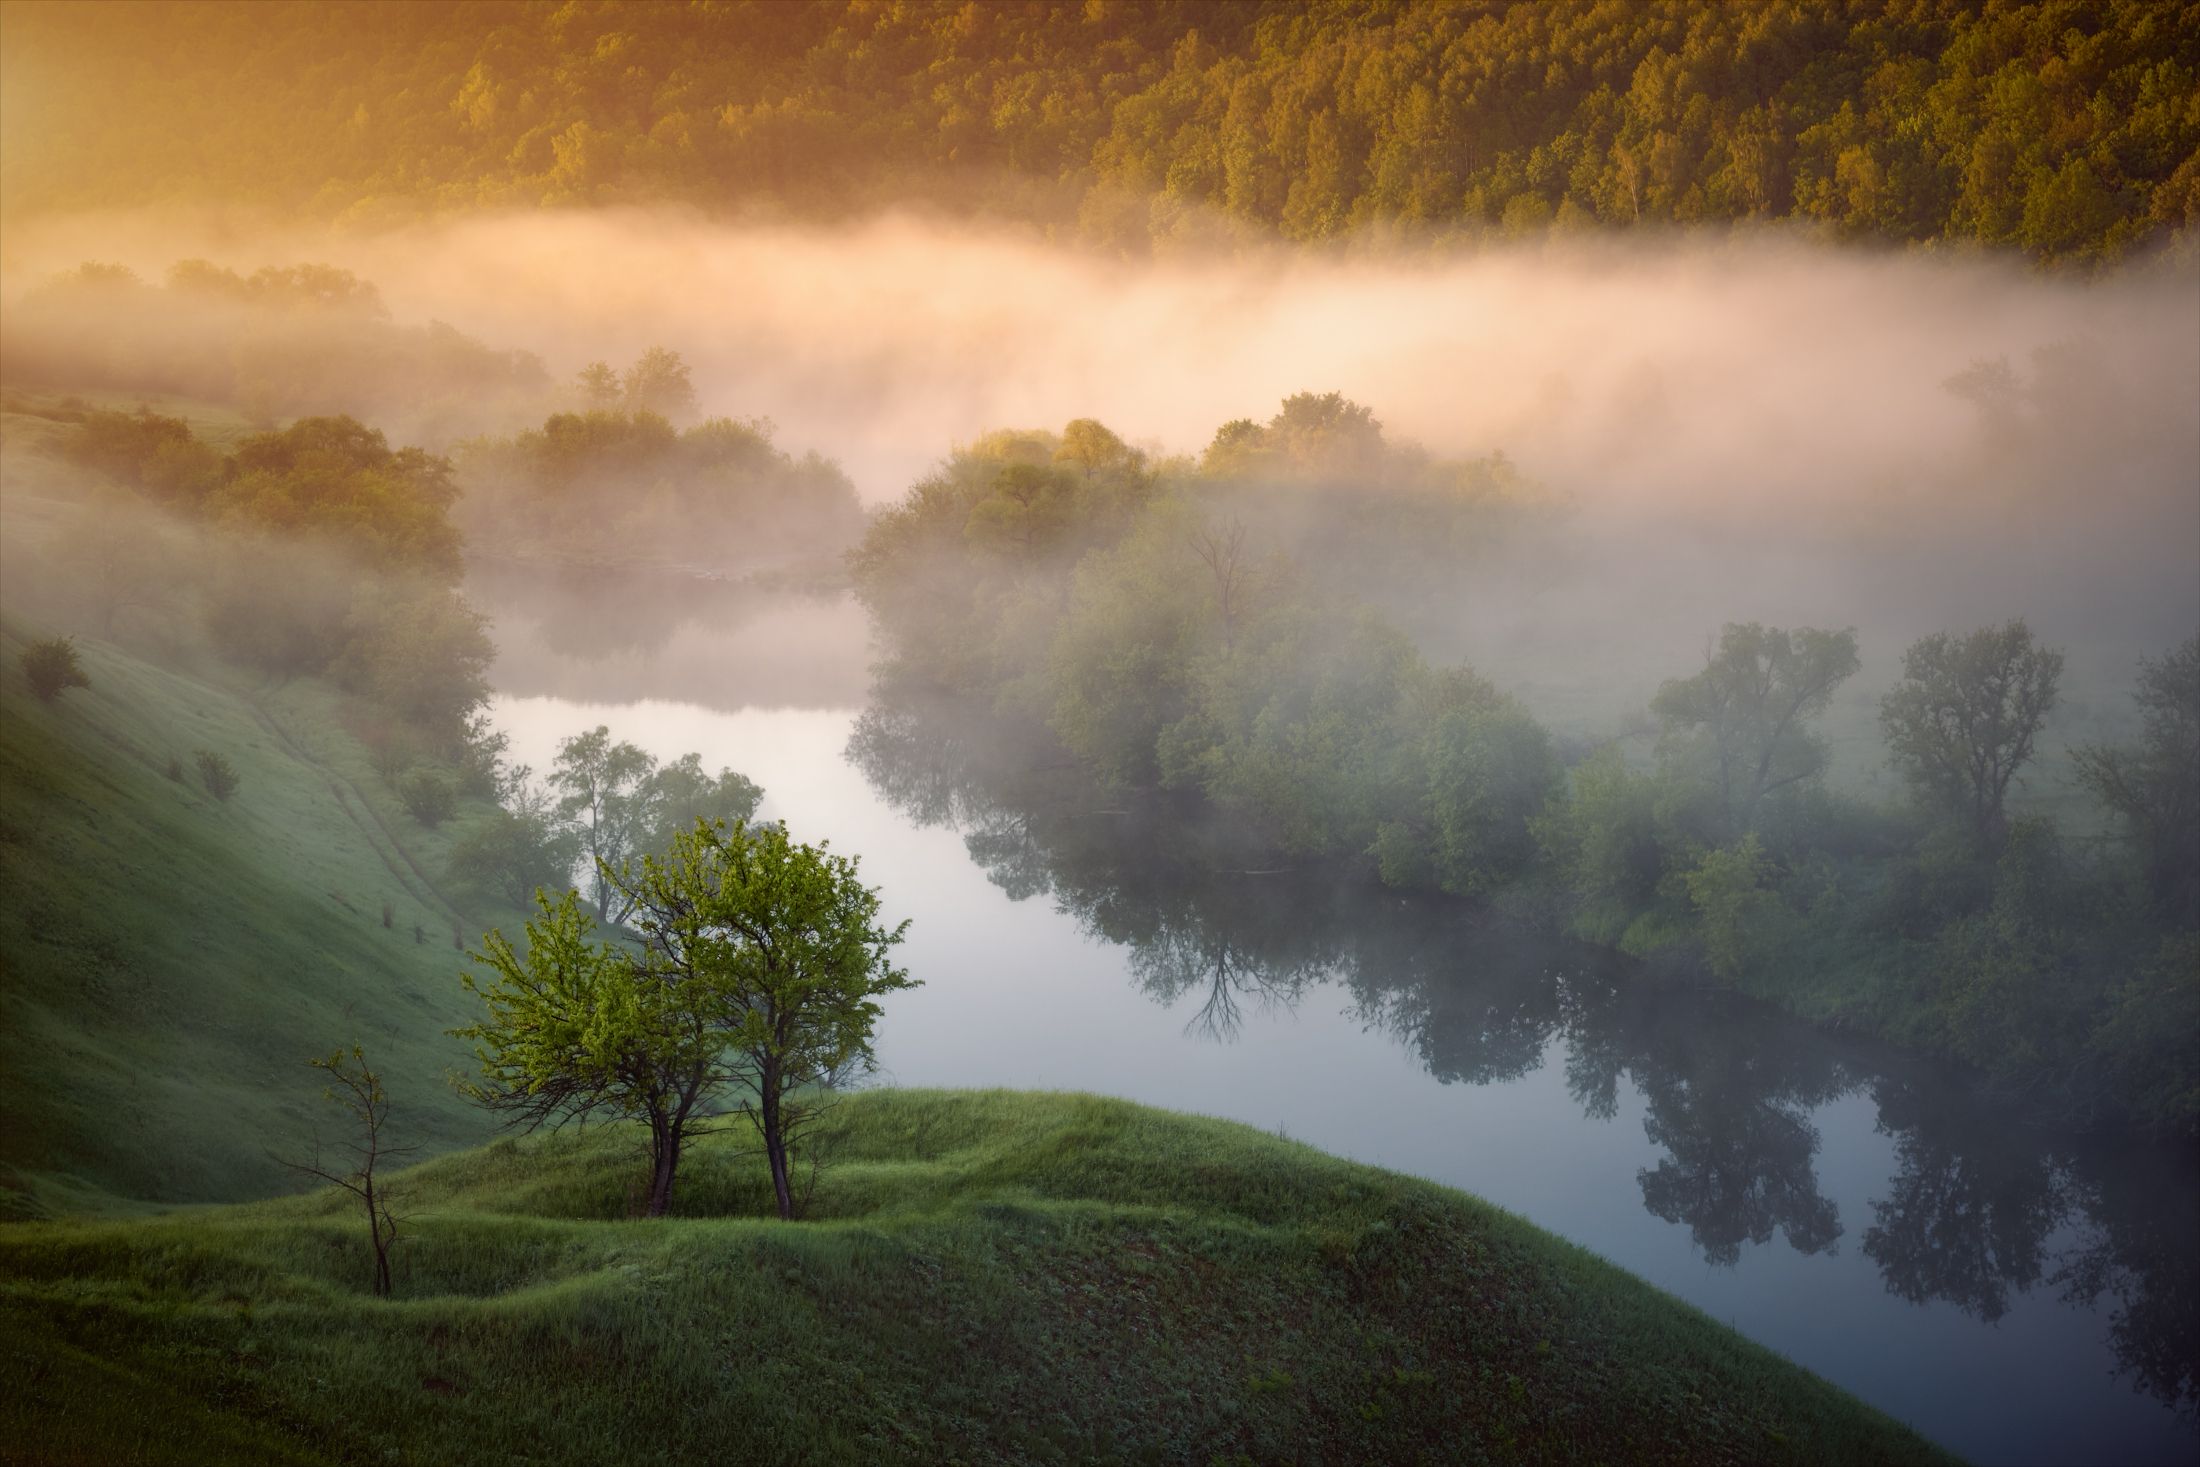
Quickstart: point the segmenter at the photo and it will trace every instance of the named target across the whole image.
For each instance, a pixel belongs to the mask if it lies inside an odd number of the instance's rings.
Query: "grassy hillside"
[[[482,1139],[484,1125],[449,1093],[441,1075],[464,1054],[443,1032],[464,1019],[454,941],[514,914],[460,910],[440,881],[446,851],[463,824],[428,832],[404,813],[344,726],[338,696],[315,682],[261,688],[210,659],[156,665],[107,642],[78,640],[91,685],[44,706],[31,696],[18,665],[24,641],[55,629],[0,611],[0,1054],[0,1209],[18,1216],[114,1196],[160,1201],[231,1200],[282,1189],[288,1175],[266,1152],[296,1154],[325,1106],[305,1059],[357,1041],[388,1071],[391,1092],[416,1139],[444,1148]],[[190,767],[200,748],[226,756],[242,779],[230,801],[213,800]],[[35,531],[35,518],[11,513],[10,534]]]
[[[0,1409],[0,1460],[469,1462],[910,1461],[1925,1460],[1938,1454],[1892,1421],[1588,1254],[1460,1193],[1330,1157],[1250,1129],[1081,1095],[876,1091],[850,1097],[832,1117],[809,1222],[772,1221],[765,1168],[736,1130],[692,1152],[675,1219],[625,1219],[638,1137],[603,1127],[448,1156],[403,1175],[396,1298],[372,1299],[364,1234],[350,1212],[319,1196],[137,1220],[14,1225],[0,1230],[0,1347],[15,1386]],[[104,1409],[121,1391],[141,1407],[123,1417]]]

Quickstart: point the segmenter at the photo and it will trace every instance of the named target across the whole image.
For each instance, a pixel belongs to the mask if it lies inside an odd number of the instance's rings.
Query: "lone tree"
[[[2032,755],[2035,739],[2055,703],[2064,660],[2061,652],[2038,646],[2024,620],[2018,619],[1957,638],[1939,632],[1917,642],[1904,654],[1904,679],[1882,700],[1881,721],[1891,751],[1909,779],[1929,799],[1968,822],[1983,845],[1997,846],[2005,830],[2004,798],[2015,773]]]
[[[91,685],[82,668],[72,641],[64,637],[32,642],[21,655],[21,665],[33,692],[42,702],[51,703],[63,692],[71,688],[87,688]]]
[[[2153,900],[2165,915],[2191,923],[2200,922],[2200,636],[2159,659],[2142,662],[2136,699],[2142,714],[2142,739],[2135,749],[2090,744],[2074,752],[2079,781],[2121,818],[2142,864]]]
[[[1859,668],[1854,630],[1778,629],[1754,623],[1726,625],[1703,670],[1691,678],[1666,681],[1650,705],[1665,727],[1666,753],[1697,765],[1716,794],[1727,836],[1753,828],[1762,800],[1773,791],[1815,777],[1827,764],[1826,747],[1805,725],[1828,706],[1834,690]]]
[[[336,1186],[357,1198],[365,1210],[375,1262],[374,1295],[385,1298],[392,1292],[390,1254],[398,1233],[398,1224],[377,1184],[376,1171],[380,1162],[411,1153],[412,1147],[391,1147],[384,1138],[390,1104],[378,1074],[367,1065],[359,1045],[307,1062],[329,1078],[324,1097],[347,1110],[358,1127],[356,1139],[347,1144],[352,1159],[347,1167],[325,1162],[317,1136],[310,1162],[284,1162],[294,1170]]]
[[[872,1033],[880,1011],[877,996],[916,985],[890,962],[891,949],[903,940],[908,922],[888,930],[879,924],[880,896],[859,880],[857,860],[791,840],[783,825],[698,821],[693,830],[675,839],[666,855],[615,875],[662,982],[711,992],[714,1035],[738,1057],[733,1075],[766,1151],[780,1217],[793,1217],[789,1146],[816,1111],[800,1094],[872,1064]]]
[[[637,1118],[648,1124],[651,1179],[646,1211],[654,1217],[669,1210],[681,1154],[717,1113],[716,1098],[728,1086],[747,1091],[741,1106],[764,1142],[780,1217],[793,1216],[789,1145],[814,1110],[798,1092],[869,1063],[879,994],[914,985],[888,958],[908,924],[888,931],[877,924],[878,896],[857,879],[857,862],[789,839],[783,827],[699,822],[662,856],[601,873],[630,915],[639,946],[593,941],[595,926],[571,891],[555,902],[538,892],[541,917],[528,923],[525,954],[494,932],[474,960],[494,973],[490,981],[463,980],[490,1008],[487,1021],[455,1032],[474,1043],[482,1078],[460,1086],[470,1096],[527,1128],[600,1113]]]
[[[481,1077],[459,1081],[460,1092],[525,1129],[600,1115],[642,1120],[648,1127],[651,1177],[644,1210],[655,1217],[669,1210],[680,1155],[704,1126],[706,1102],[731,1078],[716,1029],[717,996],[700,986],[667,981],[643,957],[618,943],[593,941],[596,928],[571,890],[555,901],[537,890],[538,917],[527,922],[524,953],[493,930],[472,959],[495,975],[485,982],[468,973],[460,981],[489,1008],[487,1020],[452,1032],[474,1044]]]

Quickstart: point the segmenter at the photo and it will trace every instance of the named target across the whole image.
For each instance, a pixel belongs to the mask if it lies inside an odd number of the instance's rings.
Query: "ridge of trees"
[[[358,220],[439,209],[668,201],[830,218],[909,201],[1035,221],[1120,248],[1265,234],[1310,243],[1369,229],[1422,239],[1532,237],[1555,231],[1796,221],[1843,237],[1915,244],[1966,241],[2054,260],[2105,260],[2191,228],[2200,207],[2200,9],[2188,0],[1798,0],[1770,6],[1405,0],[1002,4],[542,4],[405,8],[206,3],[142,13],[87,6],[26,9],[11,22],[11,45],[39,61],[51,125],[7,128],[9,207],[66,208],[209,197]]]

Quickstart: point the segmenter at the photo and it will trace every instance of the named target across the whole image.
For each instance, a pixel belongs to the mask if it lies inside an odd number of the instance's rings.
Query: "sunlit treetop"
[[[1121,249],[1277,237],[1306,242],[1370,233],[1434,240],[1791,219],[1842,237],[1910,242],[1971,241],[2053,259],[2111,258],[2190,231],[2200,204],[2200,5],[2163,0],[2056,0],[1989,7],[1960,0],[1812,0],[1775,5],[1649,5],[1164,0],[1000,3],[486,3],[7,5],[0,103],[9,208],[39,210],[181,201],[239,203],[362,222],[456,209],[676,201],[729,212],[836,218],[898,204],[1021,220]]]

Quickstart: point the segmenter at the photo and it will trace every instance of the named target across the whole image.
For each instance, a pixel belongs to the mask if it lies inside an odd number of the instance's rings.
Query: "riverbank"
[[[689,1157],[671,1220],[628,1220],[635,1138],[616,1128],[505,1142],[425,1163],[397,1179],[396,1297],[372,1299],[364,1229],[327,1194],[133,1220],[14,1225],[0,1231],[0,1310],[13,1389],[0,1424],[8,1461],[696,1461],[736,1444],[759,1461],[1117,1460],[1219,1461],[1606,1460],[1716,1462],[1944,1460],[1907,1428],[1595,1257],[1463,1193],[1335,1158],[1249,1128],[1081,1095],[880,1090],[850,1096],[828,1122],[808,1221],[771,1221],[764,1171],[738,1128],[707,1139]],[[112,1412],[119,1391],[143,1407]]]

